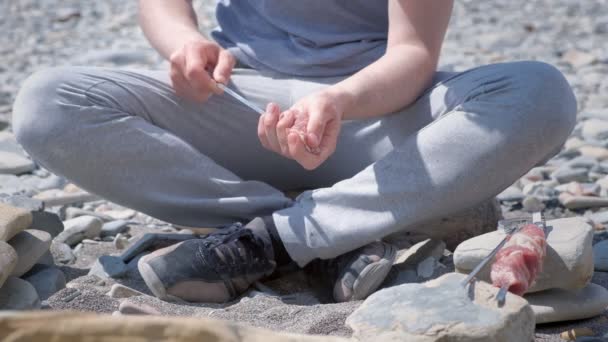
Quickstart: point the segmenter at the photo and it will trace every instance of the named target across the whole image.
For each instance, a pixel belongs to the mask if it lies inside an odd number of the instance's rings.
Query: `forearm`
[[[352,76],[327,89],[331,93],[343,104],[344,115],[343,119],[359,119],[384,115],[401,109],[412,103],[428,86],[436,69],[436,60],[423,48],[416,46],[395,46],[382,57],[376,61]]]
[[[155,49],[164,57],[168,60],[172,53],[181,47],[187,42],[197,39],[205,39],[198,29],[196,15],[189,0],[139,0],[139,19],[140,25],[145,35]]]

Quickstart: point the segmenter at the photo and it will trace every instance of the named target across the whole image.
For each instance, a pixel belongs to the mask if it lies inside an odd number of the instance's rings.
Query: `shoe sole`
[[[146,255],[138,260],[138,269],[140,274],[147,286],[154,295],[161,300],[177,302],[183,302],[183,300],[177,297],[167,294],[166,289],[163,285],[162,282],[158,276],[147,262],[147,257],[150,255]]]
[[[385,243],[386,251],[384,255],[380,260],[365,267],[353,284],[353,293],[352,300],[360,300],[364,299],[381,285],[386,278],[391,269],[396,256],[396,248],[389,244]]]

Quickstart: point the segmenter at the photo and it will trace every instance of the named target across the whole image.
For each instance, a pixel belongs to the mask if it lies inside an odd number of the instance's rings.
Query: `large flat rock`
[[[38,230],[29,229],[19,233],[12,238],[9,243],[17,253],[18,257],[18,261],[13,270],[11,276],[20,277],[32,268],[42,256],[49,250],[51,243],[51,237],[49,233]]]
[[[509,341],[531,341],[534,336],[534,315],[528,303],[522,298],[509,293],[503,306],[499,307],[495,299],[498,289],[484,282],[477,282],[471,287],[462,287],[461,282],[466,276],[459,274],[451,273],[422,284],[406,284],[385,289],[373,294],[346,320],[346,324],[354,330],[353,337],[362,341],[398,341],[421,342],[448,341]]]
[[[8,241],[19,232],[28,228],[29,228],[32,222],[32,215],[29,210],[15,207],[2,203],[0,203],[0,241]]]
[[[7,243],[3,241],[0,241],[0,288],[9,276],[14,268],[17,262],[18,256],[14,249]]]
[[[537,276],[536,282],[527,292],[535,292],[555,288],[573,290],[585,287],[593,275],[593,253],[592,249],[593,229],[584,219],[577,217],[552,220],[547,222],[548,229],[547,240],[547,254],[545,258],[542,271]],[[484,234],[461,243],[454,252],[454,262],[457,272],[468,273],[485,257],[495,248],[505,235],[501,230]],[[490,282],[490,272],[491,268],[488,264],[478,275],[478,279]]]
[[[173,341],[242,342],[345,342],[350,340],[344,338],[328,336],[305,335],[273,331],[266,329],[256,328],[233,322],[203,318],[148,316],[125,316],[115,317],[88,313],[66,312],[38,312],[17,314],[7,313],[0,313],[0,330],[8,340],[17,339],[26,335],[31,341],[80,341],[84,339],[99,341],[121,340],[128,341],[147,341],[160,339]]]
[[[531,306],[534,313],[537,324],[564,321],[578,320],[593,317],[603,313],[608,306],[608,290],[601,286],[590,282],[584,289],[572,290],[555,289],[529,294],[524,296]]]

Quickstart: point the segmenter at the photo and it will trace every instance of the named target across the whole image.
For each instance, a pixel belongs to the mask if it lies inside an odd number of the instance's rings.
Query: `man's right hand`
[[[170,59],[171,66],[170,75],[173,87],[178,96],[199,102],[204,102],[213,94],[219,94],[221,91],[216,82],[227,84],[229,80],[232,70],[236,63],[236,60],[232,54],[226,50],[220,47],[217,43],[201,39],[190,41],[185,44],[178,50],[171,54]]]

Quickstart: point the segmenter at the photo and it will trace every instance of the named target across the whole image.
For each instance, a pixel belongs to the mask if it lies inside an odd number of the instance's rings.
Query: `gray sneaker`
[[[239,222],[227,228],[222,229],[200,239],[188,240],[156,251],[141,258],[138,263],[138,269],[148,288],[159,298],[165,300],[174,300],[178,299],[194,302],[210,302],[219,303],[231,300],[244,292],[253,283],[263,277],[269,275],[274,271],[276,264],[273,260],[273,253],[269,243],[269,238],[253,232],[249,229],[243,227]]]
[[[396,248],[390,244],[378,241],[369,244],[351,252],[345,254],[333,259],[325,260],[315,260],[307,268],[310,272],[326,274],[333,280],[333,297],[336,302],[344,302],[364,299],[372,293],[380,286],[387,276],[396,257]]]

